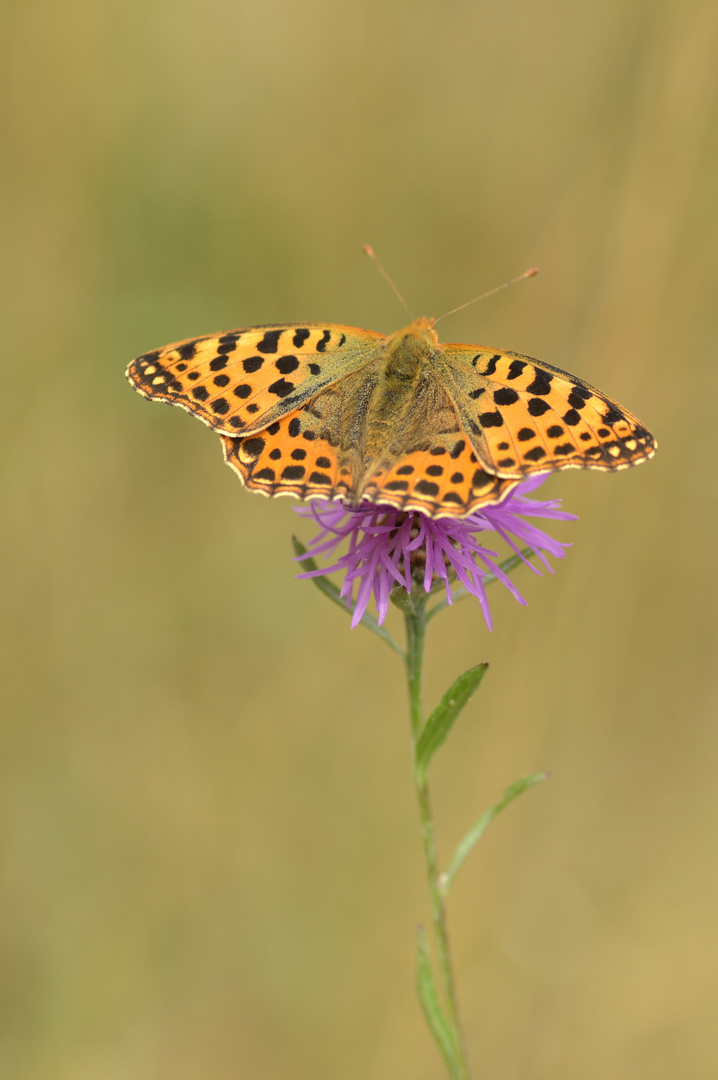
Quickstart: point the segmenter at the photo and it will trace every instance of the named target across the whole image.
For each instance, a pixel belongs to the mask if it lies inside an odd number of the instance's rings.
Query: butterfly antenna
[[[539,273],[538,268],[530,268],[522,274],[489,291],[482,294],[465,303],[462,304],[434,320],[434,324],[448,317],[480,300],[485,298],[521,280],[534,276]]]
[[[415,316],[407,304],[396,286],[378,259],[373,249],[370,245],[363,245],[363,250],[375,263],[379,271],[388,283],[398,298],[413,320],[415,320]]]

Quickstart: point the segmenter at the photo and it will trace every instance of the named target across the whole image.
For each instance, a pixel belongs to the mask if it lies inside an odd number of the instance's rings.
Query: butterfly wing
[[[332,392],[331,388],[314,398],[307,407],[289,414],[252,437],[222,437],[225,459],[249,488],[269,496],[292,495],[301,499],[342,499],[351,503],[367,502],[385,504],[408,512],[417,510],[434,517],[461,517],[478,505],[498,502],[521,481],[494,476],[483,469],[469,441],[462,437],[455,410],[449,405],[454,422],[441,425],[453,430],[429,435],[430,425],[426,417],[421,441],[402,446],[407,431],[397,432],[397,443],[357,487],[357,478],[362,475],[363,461],[346,436],[346,421],[354,412],[363,387],[371,380],[370,367],[350,376]]]
[[[195,415],[210,427],[224,435],[251,434],[259,431],[299,408],[325,388],[370,361],[385,339],[380,333],[339,325],[306,323],[243,328],[224,333],[182,341],[142,355],[129,364],[127,375],[134,387],[146,397],[178,405]]]
[[[247,486],[268,496],[291,495],[301,499],[322,498],[331,500],[345,497],[351,501],[362,464],[360,447],[368,402],[377,377],[376,369],[381,359],[375,358],[320,391],[303,405],[270,424],[254,435],[238,438],[222,437],[226,461],[240,476]]]
[[[449,344],[441,347],[447,366],[447,380],[464,428],[486,470],[501,477],[520,477],[539,472],[572,468],[622,470],[654,455],[655,441],[650,433],[633,415],[597,389],[573,375],[521,354],[459,344]]]

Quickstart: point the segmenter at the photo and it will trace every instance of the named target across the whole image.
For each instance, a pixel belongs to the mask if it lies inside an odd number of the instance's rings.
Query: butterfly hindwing
[[[240,476],[248,488],[270,496],[291,495],[300,499],[318,498],[333,499],[348,495],[352,478],[348,466],[340,464],[335,446],[319,435],[315,426],[303,424],[301,414],[294,412],[270,425],[255,435],[246,437],[222,437],[225,460]]]
[[[464,517],[479,505],[488,505],[498,502],[519,483],[519,479],[498,477],[485,470],[469,440],[460,431],[454,436],[439,436],[429,441],[425,447],[398,457],[385,468],[373,473],[362,490],[362,498],[377,503],[388,503],[403,511],[418,511],[433,517]]]
[[[178,405],[191,412],[216,431],[228,435],[258,431],[298,408],[327,386],[370,361],[375,353],[374,344],[383,340],[383,335],[350,327],[308,323],[245,328],[176,343],[140,356],[130,364],[127,374],[131,382],[144,396]]]
[[[635,417],[594,387],[570,374],[521,354],[449,343],[443,347],[455,387],[453,395],[465,426],[487,470],[502,476],[524,476],[537,472],[569,468],[612,470],[626,468],[653,455],[655,444],[653,438]]]

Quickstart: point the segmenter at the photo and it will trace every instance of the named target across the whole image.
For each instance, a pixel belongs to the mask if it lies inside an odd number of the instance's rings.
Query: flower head
[[[576,516],[560,510],[560,500],[539,501],[528,497],[546,478],[546,473],[521,483],[498,504],[488,506],[461,519],[432,519],[419,512],[405,513],[388,506],[364,503],[355,508],[338,502],[313,501],[310,506],[296,510],[300,515],[313,518],[321,528],[307,548],[306,556],[335,556],[340,545],[347,540],[347,551],[327,567],[297,575],[311,577],[339,571],[345,574],[340,592],[353,612],[351,626],[359,624],[374,594],[379,625],[386,619],[392,587],[399,585],[411,593],[412,587],[423,588],[427,593],[443,582],[448,603],[452,603],[452,585],[457,583],[477,598],[487,624],[491,630],[491,617],[485,590],[487,573],[504,584],[520,604],[527,603],[510,578],[494,560],[498,553],[478,543],[477,534],[492,532],[500,537],[536,574],[542,572],[522,554],[521,548],[529,548],[547,571],[554,572],[545,555],[562,558],[567,545],[557,541],[526,519],[576,520]]]

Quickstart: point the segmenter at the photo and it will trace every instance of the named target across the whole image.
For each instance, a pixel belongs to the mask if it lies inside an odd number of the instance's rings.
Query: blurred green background
[[[487,658],[493,669],[434,769],[434,797],[444,858],[470,821],[519,774],[549,767],[554,779],[523,797],[495,825],[455,885],[449,911],[468,1041],[477,1076],[516,1080],[707,1080],[718,1075],[718,895],[714,614],[716,305],[718,8],[702,0],[305,1],[147,0],[9,0],[0,34],[2,131],[3,593],[0,815],[3,836],[0,1076],[20,1080],[330,1080],[431,1080],[444,1074],[413,997],[415,923],[427,919],[402,676],[396,657],[293,574],[289,534],[311,535],[287,499],[269,502],[246,492],[222,461],[218,438],[179,410],[147,404],[124,382],[123,367],[135,354],[180,338],[266,321],[327,320],[392,332],[406,317],[360,249],[371,241],[416,311],[436,315],[536,264],[542,275],[451,318],[441,336],[524,351],[585,377],[629,407],[658,435],[656,460],[617,476],[567,472],[545,487],[581,519],[556,531],[574,546],[554,577],[518,573],[528,608],[495,591],[495,632],[488,634],[475,603],[464,603],[432,625],[427,676],[430,703],[463,668]]]

